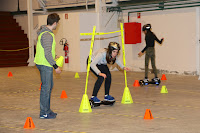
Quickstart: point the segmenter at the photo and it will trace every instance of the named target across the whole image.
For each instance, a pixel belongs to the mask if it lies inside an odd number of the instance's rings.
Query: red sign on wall
[[[133,22],[129,23],[124,23],[124,27],[125,39],[125,44],[132,44],[141,43],[141,23]]]
[[[141,13],[137,13],[137,18],[140,18],[141,17]]]
[[[65,19],[68,19],[68,14],[65,14]]]

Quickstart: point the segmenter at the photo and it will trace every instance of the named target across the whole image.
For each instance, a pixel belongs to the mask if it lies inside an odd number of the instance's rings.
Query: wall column
[[[33,15],[32,4],[32,0],[27,0],[27,8],[28,22],[28,31],[29,45],[29,55],[28,64],[29,62],[28,66],[33,66],[35,65],[34,60],[34,48],[33,33],[32,35],[33,31]]]

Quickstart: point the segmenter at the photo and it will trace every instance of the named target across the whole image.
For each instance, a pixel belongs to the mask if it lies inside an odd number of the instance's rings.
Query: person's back
[[[149,31],[148,31],[145,36],[146,45],[150,47],[154,47],[156,38],[153,32]]]

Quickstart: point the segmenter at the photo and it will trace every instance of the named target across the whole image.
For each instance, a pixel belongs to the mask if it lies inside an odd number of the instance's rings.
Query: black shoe
[[[160,79],[157,77],[156,77],[152,79],[152,81],[157,82],[159,82]]]
[[[52,110],[49,114],[53,116],[57,116],[57,113],[54,113]]]
[[[50,115],[50,112],[49,114],[41,115],[40,114],[40,119],[55,119],[56,117],[56,115]]]
[[[146,77],[143,81],[145,82],[143,83],[148,83],[149,81],[148,77],[147,79]]]

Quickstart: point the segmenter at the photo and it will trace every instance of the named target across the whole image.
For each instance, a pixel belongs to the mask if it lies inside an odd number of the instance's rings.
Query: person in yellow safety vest
[[[38,116],[42,119],[52,119],[56,118],[57,114],[58,113],[54,113],[50,108],[50,103],[51,93],[53,86],[53,68],[55,69],[56,73],[61,73],[61,70],[56,63],[55,58],[55,48],[56,44],[54,35],[52,31],[53,30],[55,30],[57,26],[60,19],[59,15],[55,13],[51,13],[53,14],[49,14],[47,18],[47,25],[42,25],[38,31],[38,39],[36,49],[36,53],[34,61],[36,64],[36,65],[40,72],[40,76],[42,84],[41,86],[40,99],[40,116]]]

